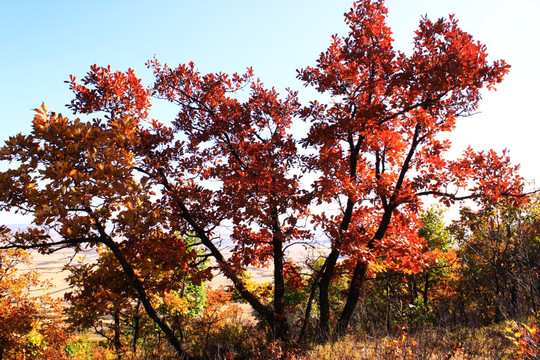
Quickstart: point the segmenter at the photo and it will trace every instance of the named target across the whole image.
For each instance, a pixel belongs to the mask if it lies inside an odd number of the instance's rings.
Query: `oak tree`
[[[187,270],[196,262],[197,254],[168,225],[167,215],[159,206],[160,200],[154,198],[149,184],[143,179],[137,179],[133,173],[135,160],[131,151],[133,139],[138,134],[136,112],[118,118],[112,109],[106,121],[95,120],[87,122],[77,119],[73,121],[59,114],[50,113],[44,104],[35,114],[32,134],[25,136],[20,134],[9,139],[0,151],[2,159],[17,160],[18,166],[1,173],[0,180],[2,208],[32,213],[34,226],[7,239],[4,247],[37,248],[46,253],[69,247],[78,251],[83,248],[103,245],[111,251],[119,263],[130,286],[134,289],[148,315],[164,332],[174,348],[183,355],[181,345],[171,328],[158,314],[138,271],[136,264],[148,259],[154,260],[158,257],[160,261],[149,261],[150,265],[158,266],[161,272],[174,282],[174,277],[181,273],[189,273],[199,280],[207,277],[207,273]],[[135,96],[129,86],[122,83],[126,100]],[[124,75],[118,72],[118,79]]]
[[[315,218],[318,227],[324,230],[330,240],[330,251],[319,278],[320,331],[324,338],[329,334],[329,315],[328,289],[339,258],[349,264],[351,279],[346,303],[339,316],[336,333],[342,333],[347,327],[358,301],[370,260],[378,250],[406,255],[416,252],[424,245],[415,232],[419,225],[418,210],[422,204],[422,196],[437,196],[447,203],[466,198],[489,198],[520,193],[522,184],[506,154],[499,155],[492,151],[476,153],[470,147],[460,159],[450,160],[445,155],[450,146],[449,140],[443,140],[442,134],[453,130],[458,117],[468,115],[477,109],[483,87],[493,88],[510,69],[502,59],[489,64],[485,47],[459,28],[457,20],[453,16],[435,21],[423,17],[415,34],[411,55],[392,49],[392,32],[386,23],[387,10],[383,1],[357,1],[345,17],[350,30],[345,37],[334,36],[328,50],[320,55],[316,65],[299,70],[298,76],[306,85],[315,87],[319,92],[330,96],[332,102],[325,104],[314,101],[302,110],[302,117],[311,124],[310,132],[302,144],[316,149],[315,154],[307,158],[306,167],[320,174],[313,186],[316,202],[327,207],[338,207],[341,211],[332,213],[321,212]],[[458,190],[469,190],[460,195]]]

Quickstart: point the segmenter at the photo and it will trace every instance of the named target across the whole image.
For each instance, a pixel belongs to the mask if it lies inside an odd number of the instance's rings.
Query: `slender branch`
[[[326,270],[327,262],[325,262],[319,271],[316,272],[316,275],[312,283],[310,294],[305,310],[303,322],[301,330],[298,336],[298,342],[304,342],[306,339],[306,335],[307,327],[311,313],[312,306],[315,296],[316,291],[319,287],[318,285],[322,277],[325,270]]]
[[[225,132],[223,134],[224,141],[227,147],[227,148],[236,160],[241,167],[246,171],[248,171],[249,167],[245,164],[241,158],[239,153],[236,150],[232,144],[232,142],[229,135]]]
[[[416,125],[414,134],[411,143],[411,147],[403,164],[401,170],[398,180],[396,184],[394,194],[391,199],[391,202],[394,202],[398,192],[401,190],[401,187],[405,179],[406,174],[409,169],[411,161],[413,157],[417,147],[420,142],[419,140],[420,126],[418,122]]]
[[[93,237],[89,238],[76,238],[68,239],[46,243],[26,244],[19,244],[12,241],[8,241],[9,245],[4,245],[0,246],[0,249],[35,249],[63,245],[62,247],[55,249],[50,250],[50,252],[54,252],[64,248],[70,247],[74,245],[79,245],[84,243],[101,242],[101,237]]]
[[[425,196],[432,195],[450,198],[451,200],[458,201],[472,199],[476,198],[480,195],[476,194],[471,194],[462,196],[458,196],[455,194],[432,190],[433,191],[427,191],[416,193],[417,196]]]
[[[89,206],[85,208],[89,216],[94,220],[94,224],[100,234],[101,242],[111,250],[115,257],[119,262],[130,283],[135,289],[148,315],[165,334],[169,342],[174,348],[180,357],[189,359],[190,357],[184,350],[180,342],[170,327],[158,314],[151,302],[143,283],[136,273],[133,267],[127,260],[119,246],[106,231],[105,228],[96,215]]]

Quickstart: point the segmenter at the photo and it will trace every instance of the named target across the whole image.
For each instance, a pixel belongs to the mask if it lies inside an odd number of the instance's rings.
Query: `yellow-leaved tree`
[[[22,271],[21,266],[31,264],[31,257],[27,251],[20,249],[2,249],[0,253],[0,360],[11,359],[62,359],[65,355],[64,349],[68,339],[68,335],[61,321],[61,304],[59,300],[51,298],[48,294],[32,295],[32,289],[41,288],[45,285],[39,278],[39,274],[36,270]],[[3,227],[0,235],[4,241],[9,236],[9,231]]]

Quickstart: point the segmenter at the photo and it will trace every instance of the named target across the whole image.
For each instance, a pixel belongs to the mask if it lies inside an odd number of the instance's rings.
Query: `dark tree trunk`
[[[349,291],[344,309],[342,310],[341,315],[338,321],[336,332],[337,337],[343,336],[347,329],[351,320],[359,300],[362,286],[363,285],[368,264],[363,261],[357,261],[356,267],[355,267],[349,288]]]
[[[342,242],[343,244],[342,234],[349,228],[352,218],[355,202],[349,199],[347,205],[341,224],[338,238],[334,241],[332,249],[325,261],[321,270],[322,274],[319,287],[319,309],[320,313],[319,324],[319,341],[325,341],[329,340],[330,334],[330,300],[329,302],[330,285],[341,250]],[[353,163],[351,168],[355,171],[356,165],[356,160],[351,160]],[[353,174],[355,177],[355,172]]]
[[[391,330],[391,292],[390,279],[390,275],[391,274],[387,273],[386,280],[386,295],[387,300],[386,313],[386,328],[387,334],[390,334]]]
[[[336,330],[336,336],[339,337],[344,335],[349,325],[359,300],[361,292],[361,288],[365,280],[365,275],[367,270],[368,264],[367,262],[358,260],[354,269],[349,288],[349,290],[344,308],[341,313]],[[368,242],[367,247],[369,250],[373,250],[376,242],[382,240],[390,224],[392,216],[393,206],[388,206],[385,211],[378,228],[372,239]]]
[[[250,291],[247,288],[235,270],[231,268],[222,253],[211,240],[205,230],[194,220],[185,204],[179,199],[175,197],[175,204],[180,211],[179,216],[183,218],[190,226],[195,233],[200,238],[201,242],[210,252],[218,264],[219,268],[228,279],[231,280],[234,286],[244,300],[249,303],[252,307],[262,318],[266,320],[269,325],[273,327],[275,323],[275,312],[269,307],[264,304]],[[175,191],[164,176],[161,180],[162,185],[171,192]]]
[[[340,225],[338,238],[334,239],[331,252],[326,259],[321,270],[322,274],[319,286],[319,309],[320,313],[319,324],[319,332],[318,336],[320,341],[327,341],[330,337],[330,302],[329,298],[330,288],[330,284],[335,271],[335,266],[340,255],[343,242],[343,233],[349,229],[353,216],[353,212],[356,201],[349,197],[348,199],[343,218]],[[356,181],[357,177],[358,154],[365,138],[361,135],[355,143],[352,132],[348,133],[347,140],[349,147],[349,175],[352,182]]]
[[[113,253],[120,263],[124,272],[127,276],[131,284],[135,289],[137,291],[138,297],[148,315],[163,332],[171,345],[175,349],[180,359],[192,359],[183,349],[182,346],[173,331],[163,319],[161,319],[152,305],[143,285],[135,273],[133,268],[124,256],[118,245],[109,236],[104,236],[103,242]]]
[[[411,274],[413,275],[408,276],[409,282],[410,296],[409,303],[411,304],[415,304],[418,298],[418,290],[417,277],[415,274]]]
[[[133,337],[132,350],[135,357],[136,357],[137,349],[137,345],[139,337],[140,327],[140,316],[139,312],[141,303],[140,300],[137,300],[136,308],[135,309],[135,310],[133,331],[134,331]]]
[[[339,255],[339,251],[334,248],[329,255],[326,260],[321,271],[323,271],[319,287],[319,309],[320,313],[319,324],[319,332],[318,336],[320,341],[325,341],[329,340],[330,334],[330,302],[329,300],[330,284]]]
[[[275,314],[272,326],[275,338],[284,340],[288,340],[289,332],[289,327],[286,314],[285,293],[284,268],[283,261],[284,256],[283,249],[283,237],[278,217],[277,210],[272,208],[273,226],[273,246],[274,268],[274,310]]]
[[[384,213],[378,228],[372,239],[368,242],[367,247],[369,250],[373,250],[375,243],[383,239],[390,224],[393,211],[398,207],[397,199],[403,184],[413,156],[419,143],[420,125],[417,123],[408,154],[404,161],[400,174],[395,187],[394,192],[388,201],[385,197],[383,200]],[[368,264],[367,262],[358,260],[356,264],[350,284],[345,306],[339,318],[336,330],[337,337],[344,335],[349,325],[359,300],[362,286],[364,282]],[[352,215],[352,207],[350,212],[346,211],[342,225],[341,231],[348,229]],[[356,178],[356,157],[351,156],[351,169],[355,172],[351,174],[351,178]],[[355,205],[349,199],[347,209],[348,211],[350,204]]]
[[[120,333],[120,317],[119,310],[115,310],[113,315],[114,319],[114,337],[113,342],[117,358],[117,359],[121,359],[122,345],[121,346]]]
[[[426,271],[426,275],[424,287],[422,294],[423,294],[423,304],[425,309],[427,309],[428,303],[428,299],[429,281],[430,277],[428,276],[430,275],[428,271]]]
[[[298,343],[304,344],[306,340],[307,330],[308,325],[311,314],[312,306],[315,297],[315,293],[318,287],[318,283],[320,280],[320,275],[317,275],[312,284],[312,288],[311,289],[309,298],[307,303],[302,326],[300,333],[298,337]]]
[[[512,281],[510,285],[509,290],[511,298],[511,304],[512,308],[511,311],[512,315],[516,317],[518,316],[520,312],[518,298],[518,292],[516,284]]]

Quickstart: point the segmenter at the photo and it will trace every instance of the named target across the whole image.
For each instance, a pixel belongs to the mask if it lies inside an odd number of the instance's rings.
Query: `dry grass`
[[[302,356],[295,358],[299,360],[315,359],[328,360],[351,360],[356,359],[391,360],[405,359],[428,360],[491,359],[514,359],[515,352],[512,344],[506,337],[504,326],[493,326],[476,329],[466,328],[458,328],[453,330],[430,328],[411,334],[403,332],[397,336],[371,336],[349,335],[339,342],[317,346]]]

